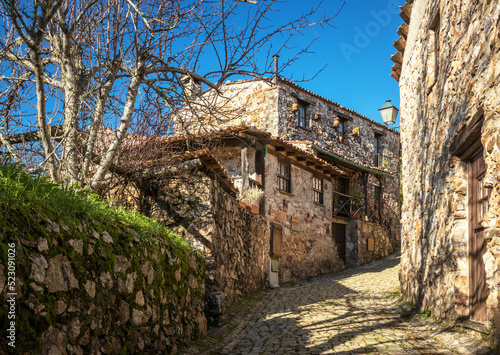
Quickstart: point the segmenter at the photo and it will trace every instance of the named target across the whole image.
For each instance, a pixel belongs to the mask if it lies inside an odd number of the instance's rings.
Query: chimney
[[[273,82],[276,86],[278,83],[278,62],[279,56],[280,55],[277,54],[273,55],[274,63],[274,73]]]
[[[181,77],[181,81],[185,95],[186,99],[193,99],[197,97],[201,94],[202,91],[201,86],[201,82],[188,75],[185,75]]]

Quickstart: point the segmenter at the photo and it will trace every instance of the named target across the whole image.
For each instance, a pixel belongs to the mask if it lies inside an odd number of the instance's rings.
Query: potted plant
[[[340,120],[338,116],[334,115],[333,118],[334,119],[333,124],[334,127],[338,127],[340,122]]]
[[[315,113],[314,118],[316,120],[321,119],[322,116],[321,113]]]
[[[360,128],[358,127],[356,127],[352,129],[352,135],[355,136],[359,136],[360,132]]]
[[[343,136],[340,136],[338,137],[340,142],[343,142]]]
[[[244,190],[241,194],[240,199],[240,204],[242,207],[249,208],[252,213],[259,214],[259,205],[262,200],[264,196],[264,191],[257,187],[249,187]]]

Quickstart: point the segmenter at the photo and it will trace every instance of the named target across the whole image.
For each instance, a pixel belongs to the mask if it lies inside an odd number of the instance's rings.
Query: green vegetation
[[[17,340],[20,351],[39,350],[42,335],[51,326],[61,329],[77,317],[84,328],[89,326],[98,314],[104,314],[103,326],[109,334],[119,339],[128,339],[127,335],[130,329],[140,329],[130,318],[121,326],[113,325],[112,320],[120,319],[121,314],[115,298],[141,310],[134,302],[136,292],[141,289],[149,307],[158,307],[158,315],[169,314],[168,327],[181,330],[180,323],[190,324],[194,332],[199,328],[195,316],[202,311],[203,281],[205,277],[205,262],[202,256],[194,251],[186,242],[162,225],[142,215],[109,206],[96,195],[84,190],[66,189],[52,183],[40,173],[27,174],[19,164],[0,165],[0,260],[7,260],[7,241],[16,243],[16,279],[21,288],[22,297],[18,304],[25,304],[30,297],[44,308],[36,311],[27,307],[18,307],[17,316],[24,321],[19,323]],[[35,280],[32,275],[33,255],[39,255],[38,242],[44,239],[48,248],[40,253],[48,261],[59,255],[65,256],[71,264],[71,269],[79,285],[66,291],[48,292],[45,283]],[[87,312],[56,312],[56,302],[65,302],[67,309],[75,304],[76,309],[91,310]],[[116,271],[117,258],[124,256],[130,264],[125,273]],[[169,340],[180,346],[186,342],[184,334],[176,334]],[[113,294],[105,284],[106,277],[111,277],[115,288],[122,288]],[[95,282],[95,296],[89,296],[85,286],[88,281]],[[133,292],[124,292],[124,284],[133,274]],[[0,324],[7,324],[6,312],[0,312]],[[198,286],[192,289],[190,285],[191,274],[196,279]],[[71,242],[77,241],[84,247],[78,252]],[[5,294],[0,296],[0,302],[6,305]],[[160,303],[161,298],[169,298],[169,302]],[[113,241],[105,240],[106,231]],[[154,328],[143,328],[144,332],[148,333]],[[184,314],[181,319],[176,319],[176,314]],[[185,302],[188,292],[191,301]],[[83,331],[78,337],[85,336]]]
[[[189,246],[185,241],[160,224],[140,214],[114,208],[101,201],[98,196],[86,190],[65,189],[51,182],[40,173],[27,174],[18,163],[0,166],[0,236],[18,237],[22,236],[27,239],[31,237],[38,237],[48,234],[44,227],[40,229],[40,225],[49,225],[53,220],[71,229],[83,224],[91,227],[97,231],[120,232],[120,227],[125,230],[121,233],[128,242],[133,236],[143,240],[157,236],[166,235],[187,250]]]

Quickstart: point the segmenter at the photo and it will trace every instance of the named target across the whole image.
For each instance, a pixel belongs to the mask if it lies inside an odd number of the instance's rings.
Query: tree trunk
[[[101,184],[113,161],[124,138],[133,115],[138,91],[143,79],[145,62],[141,59],[138,59],[134,73],[129,84],[127,95],[121,119],[112,141],[101,161],[97,171],[92,178],[92,186],[95,187]]]
[[[57,164],[54,149],[50,138],[50,134],[47,126],[46,117],[46,104],[45,106],[46,98],[45,92],[44,71],[41,55],[39,50],[33,50],[33,61],[36,83],[37,109],[37,119],[48,168],[52,181],[59,184],[59,177],[57,173]]]

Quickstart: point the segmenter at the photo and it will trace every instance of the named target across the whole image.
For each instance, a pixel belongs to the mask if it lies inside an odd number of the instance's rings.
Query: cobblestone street
[[[293,284],[284,285],[276,289],[266,290],[251,298],[244,300],[230,310],[228,324],[216,333],[180,352],[184,354],[367,354],[373,353],[392,354],[492,354],[497,353],[479,344],[480,336],[472,337],[465,332],[442,327],[412,311],[410,307],[401,302],[398,296],[398,273],[399,257],[393,256],[367,265]]]

